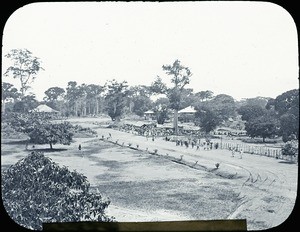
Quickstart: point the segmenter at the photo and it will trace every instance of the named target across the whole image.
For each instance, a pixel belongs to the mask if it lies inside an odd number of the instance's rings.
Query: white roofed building
[[[38,106],[34,109],[30,111],[33,112],[46,113],[50,113],[57,114],[60,112],[56,110],[54,110],[54,109],[50,107],[45,104],[43,104]]]
[[[178,111],[178,120],[181,122],[193,122],[195,117],[195,113],[197,112],[193,106],[189,106],[185,108]]]
[[[196,113],[196,110],[193,108],[195,107],[189,106],[177,112],[180,114],[192,114]]]

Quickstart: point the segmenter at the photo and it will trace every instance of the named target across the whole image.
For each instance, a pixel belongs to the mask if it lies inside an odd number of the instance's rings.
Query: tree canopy
[[[242,106],[238,109],[238,113],[242,116],[242,120],[247,121],[251,120],[257,117],[263,116],[266,111],[262,106],[258,105],[253,105],[247,104]]]
[[[3,205],[11,218],[17,223],[29,229],[38,230],[42,230],[42,223],[51,222],[67,222],[90,221],[104,221],[106,222],[113,221],[114,217],[108,217],[105,213],[105,209],[109,206],[110,202],[102,199],[100,193],[92,193],[89,191],[90,185],[86,177],[75,171],[71,171],[66,167],[60,167],[49,158],[45,157],[42,153],[32,152],[26,157],[10,167],[2,173],[2,179],[1,184]]]
[[[45,91],[45,96],[46,94],[45,100],[48,101],[56,101],[60,99],[58,98],[63,98],[63,96],[65,92],[65,90],[63,88],[59,87],[50,87],[49,89]]]
[[[276,135],[278,134],[279,127],[279,123],[276,117],[268,112],[263,115],[258,117],[256,117],[246,122],[245,127],[247,134],[251,137],[262,137],[264,143],[266,138],[272,138]]]
[[[49,144],[51,150],[54,144],[61,143],[59,144],[69,145],[72,140],[73,135],[72,130],[72,125],[68,122],[58,123],[54,123],[50,121],[51,117],[50,115],[42,113],[33,113],[28,114],[19,114],[13,113],[7,121],[15,130],[24,133],[29,136],[31,142],[38,144]]]
[[[275,111],[280,122],[280,132],[279,132],[282,137],[284,142],[288,141],[294,138],[294,137],[298,139],[299,139],[299,89],[294,89],[285,92],[279,95],[274,99],[270,99],[266,107],[275,110]]]
[[[195,95],[201,102],[204,101],[208,100],[213,98],[213,92],[209,90],[205,90],[207,91],[201,91],[196,93]]]
[[[195,114],[195,124],[199,126],[201,126],[199,127],[207,133],[205,134],[207,134],[213,130],[221,123],[221,119],[213,109],[206,105],[198,105],[196,108],[197,112]]]
[[[173,87],[168,88],[165,83],[163,83],[161,78],[158,76],[151,86],[152,91],[156,93],[162,93],[166,94],[169,99],[170,104],[169,107],[174,110],[174,117],[173,121],[174,129],[176,136],[178,133],[178,111],[180,110],[182,101],[182,94],[185,86],[190,83],[190,78],[192,74],[189,68],[180,64],[182,63],[177,59],[178,60],[175,60],[173,64],[169,65],[163,65],[162,68],[165,73],[171,77],[171,82],[173,85]]]
[[[115,81],[117,80],[113,80],[111,81],[110,81],[106,84],[107,88],[107,92],[105,95],[106,105],[106,109],[109,115],[114,122],[116,120],[119,121],[124,109],[125,105],[125,98],[127,97],[128,93],[128,85],[126,81],[120,82]]]
[[[21,85],[21,89],[20,89],[22,96],[25,96],[26,91],[30,88],[30,84],[33,82],[37,75],[40,70],[43,70],[42,66],[41,68],[41,63],[39,58],[32,55],[32,54],[29,50],[25,49],[12,49],[9,53],[4,56],[9,59],[13,62],[13,65],[9,67],[8,68],[4,74],[6,76],[12,75],[13,78],[21,80],[20,81]]]
[[[37,100],[35,95],[27,95],[22,97],[21,98],[21,99],[16,101],[13,107],[13,111],[15,112],[24,113],[29,113],[32,109],[36,108],[39,104],[38,100]]]
[[[2,82],[2,92],[1,96],[2,102],[2,113],[5,113],[6,107],[5,109],[6,104],[6,100],[9,99],[17,100],[20,96],[20,94],[17,89],[17,88],[14,87],[14,85],[6,82]]]

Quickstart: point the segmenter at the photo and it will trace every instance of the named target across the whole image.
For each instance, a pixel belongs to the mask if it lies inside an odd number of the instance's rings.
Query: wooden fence
[[[223,142],[218,145],[220,145],[219,148],[222,149],[226,149],[231,150],[234,148],[238,150],[236,151],[240,151],[242,149],[244,153],[247,153],[251,154],[264,156],[271,157],[278,159],[281,159],[291,161],[297,161],[297,158],[299,157],[293,157],[287,156],[282,154],[282,152],[281,148],[272,147],[262,146],[249,145],[247,144],[237,143]]]

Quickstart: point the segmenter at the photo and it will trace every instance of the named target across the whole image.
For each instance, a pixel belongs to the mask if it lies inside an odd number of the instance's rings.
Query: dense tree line
[[[109,80],[103,86],[95,84],[80,84],[75,81],[69,81],[65,88],[54,86],[45,91],[45,96],[42,102],[37,101],[36,96],[27,92],[31,83],[42,68],[39,59],[35,57],[27,50],[12,50],[6,57],[11,59],[16,63],[6,70],[5,75],[20,79],[21,85],[20,91],[8,82],[2,82],[2,113],[11,112],[28,113],[38,105],[44,103],[58,111],[63,117],[75,116],[82,117],[90,115],[108,114],[113,121],[118,121],[126,114],[134,114],[142,117],[145,111],[153,109],[158,123],[162,124],[172,116],[175,135],[178,129],[178,111],[188,106],[193,106],[197,112],[190,119],[203,130],[208,133],[229,120],[233,120],[239,117],[243,120],[248,135],[252,137],[260,137],[264,140],[276,136],[282,136],[283,141],[298,139],[299,133],[299,90],[297,89],[287,91],[281,94],[274,99],[261,97],[250,98],[237,101],[231,96],[224,94],[219,94],[215,96],[213,92],[209,90],[194,92],[192,88],[188,88],[192,74],[190,68],[181,64],[180,60],[175,60],[171,65],[162,65],[162,70],[170,77],[171,87],[167,87],[160,77],[156,77],[150,86],[143,85],[131,86],[125,81],[119,82],[115,80]],[[154,101],[151,97],[158,94],[162,96]],[[22,65],[25,59],[27,65]]]

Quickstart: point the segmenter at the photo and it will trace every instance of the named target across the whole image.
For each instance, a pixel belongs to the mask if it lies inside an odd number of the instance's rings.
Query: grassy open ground
[[[178,147],[174,144],[158,138],[154,142],[143,137],[102,127],[93,123],[96,119],[74,119],[72,123],[76,123],[96,130],[99,138],[75,138],[71,146],[56,145],[54,151],[45,150],[45,154],[61,165],[68,166],[71,171],[75,169],[87,176],[93,191],[99,191],[103,196],[112,200],[107,213],[115,217],[117,221],[151,221],[196,220],[237,218],[247,218],[248,229],[266,229],[282,223],[292,211],[297,193],[297,183],[298,165],[267,157],[245,154],[241,160],[238,156],[232,157],[228,150],[197,151],[191,148]],[[28,151],[25,151],[25,144],[19,140],[13,141],[2,138],[1,166],[3,170],[27,155]],[[34,149],[44,149],[49,147],[44,145],[36,145]],[[102,134],[106,138],[110,132],[113,138],[101,140]],[[131,143],[133,148],[139,145],[139,151],[128,147],[128,143]],[[214,167],[217,162],[221,164],[218,170]],[[156,149],[158,150],[157,155],[149,154]],[[78,151],[78,144],[82,144],[82,150]],[[117,139],[119,144],[114,144]],[[123,142],[125,146],[120,146]]]

